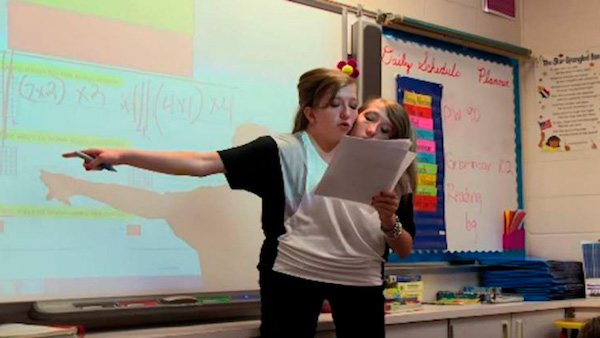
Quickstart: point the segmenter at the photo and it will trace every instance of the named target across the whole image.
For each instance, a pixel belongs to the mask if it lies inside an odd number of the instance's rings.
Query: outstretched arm
[[[116,165],[124,164],[139,168],[162,173],[176,175],[184,175],[201,177],[218,173],[225,173],[225,168],[221,159],[217,152],[172,151],[168,152],[152,151],[137,149],[85,149],[84,153],[94,157],[94,160],[84,163],[85,170],[98,170],[101,164]],[[63,157],[77,157],[74,152],[63,153]]]
[[[71,206],[70,197],[81,195],[104,203],[118,210],[138,216],[146,218],[161,218],[168,219],[171,206],[176,203],[170,203],[178,194],[174,193],[166,194],[160,194],[147,190],[115,184],[103,183],[98,183],[80,179],[63,174],[56,173],[40,170],[40,180],[48,187],[47,200],[56,199]]]

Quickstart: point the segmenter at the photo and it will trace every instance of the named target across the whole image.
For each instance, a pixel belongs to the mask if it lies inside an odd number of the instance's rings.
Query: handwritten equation
[[[188,80],[116,70],[106,70],[99,67],[69,63],[52,64],[46,60],[28,56],[17,55],[13,52],[3,51],[1,60],[2,112],[1,138],[5,141],[7,128],[19,123],[19,111],[23,109],[33,109],[32,105],[56,106],[51,110],[44,108],[47,112],[68,111],[81,111],[79,117],[89,113],[98,114],[105,112],[121,111],[124,121],[131,124],[131,128],[145,136],[154,135],[164,136],[164,124],[176,122],[191,125],[206,123],[231,125],[235,109],[235,96],[237,89],[232,87]]]

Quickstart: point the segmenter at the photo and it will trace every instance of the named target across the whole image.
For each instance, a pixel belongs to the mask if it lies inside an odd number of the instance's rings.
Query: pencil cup
[[[525,250],[525,230],[526,229],[522,228],[503,235],[502,240],[503,238],[503,250]]]

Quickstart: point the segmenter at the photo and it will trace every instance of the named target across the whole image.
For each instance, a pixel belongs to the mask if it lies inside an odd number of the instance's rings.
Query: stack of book
[[[385,313],[396,313],[421,310],[422,309],[423,291],[423,283],[420,276],[388,275],[385,280],[384,296],[385,300]]]
[[[493,259],[491,260],[480,260],[481,263],[488,266],[482,275],[484,286],[500,287],[504,290],[522,295],[526,301],[539,301],[578,298],[583,297],[584,290],[582,266],[580,262],[560,261],[548,261],[539,259],[517,260],[505,260]]]

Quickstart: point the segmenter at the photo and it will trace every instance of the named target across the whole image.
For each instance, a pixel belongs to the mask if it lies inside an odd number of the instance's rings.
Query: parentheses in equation
[[[134,124],[138,125],[137,124],[137,108],[136,106],[137,102],[136,98],[137,94],[137,90],[138,86],[134,85],[132,92],[131,100],[130,102],[128,97],[125,98],[127,105],[127,113],[129,113],[132,115]],[[129,110],[129,101],[131,104],[131,110]]]
[[[137,123],[136,130],[141,132],[144,134],[143,124],[144,114],[144,102],[145,84],[143,81],[139,89],[139,96],[137,93],[138,86],[136,86],[136,90],[134,92],[134,99],[137,104],[134,104],[134,108],[136,112],[136,121]]]
[[[66,96],[66,90],[67,92],[66,85],[63,79],[55,77],[55,78],[60,85],[59,87],[61,95],[60,94],[60,98],[58,98],[57,105],[59,105],[63,103]]]
[[[234,100],[234,94],[232,93],[230,97],[230,101],[229,118],[229,122],[231,126],[233,123],[233,118]]]
[[[7,61],[7,51],[4,51],[2,55],[2,70],[1,68],[2,76],[2,105],[0,113],[2,118],[0,128],[1,126],[1,133],[0,137],[3,145],[7,136],[7,132],[8,110],[10,101],[9,100],[10,90],[12,86],[13,78],[13,70],[14,52],[10,51],[10,60]]]
[[[143,109],[145,117],[144,122],[143,133],[144,135],[148,132],[149,128],[149,122],[151,117],[150,96],[150,92],[151,84],[150,80],[146,80],[146,85],[145,83],[143,94],[143,99],[144,107]]]
[[[38,102],[33,97],[33,95],[34,89],[32,84],[26,83],[26,81],[28,77],[28,75],[23,75],[19,83],[19,95],[28,101],[33,102]],[[28,96],[24,93],[24,89],[22,89],[26,86],[30,86],[31,90]]]
[[[158,115],[159,115],[159,106],[158,108],[159,103],[159,99],[163,89],[164,85],[165,84],[161,83],[154,97],[154,102],[153,106],[154,114],[153,112],[155,122],[159,133],[162,137],[163,133],[161,128]]]
[[[205,103],[204,97],[204,93],[200,87],[196,86],[195,85],[195,89],[198,94],[199,99],[198,103],[198,107],[196,116],[191,119],[191,124],[192,124],[196,123],[202,114],[204,107],[204,101]]]

